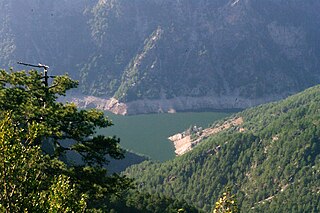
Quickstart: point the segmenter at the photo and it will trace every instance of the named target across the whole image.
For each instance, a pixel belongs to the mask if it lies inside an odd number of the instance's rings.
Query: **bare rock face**
[[[126,104],[122,103],[120,103],[117,99],[111,98],[110,101],[105,109],[106,110],[113,112],[115,114],[126,115],[127,113],[127,108]]]
[[[175,148],[175,152],[177,156],[183,155],[184,154],[190,151],[196,146],[202,142],[205,139],[213,135],[231,128],[238,128],[238,132],[242,132],[247,131],[243,128],[238,127],[243,123],[243,118],[241,117],[233,117],[235,118],[231,118],[223,123],[209,128],[204,129],[200,128],[194,127],[185,131],[181,133],[178,133],[174,135],[169,137],[168,139],[173,142]],[[213,151],[218,152],[220,147],[216,147]]]
[[[127,108],[126,104],[122,103],[121,103],[117,100],[113,98],[106,99],[93,96],[77,96],[75,97],[69,97],[60,99],[60,101],[65,102],[71,102],[75,104],[80,108],[95,108],[101,110],[114,112],[112,113],[122,115],[127,115]]]
[[[320,2],[316,0],[300,1],[276,0],[170,0],[97,0],[93,1],[77,0],[62,0],[41,2],[36,0],[3,0],[0,4],[0,20],[2,24],[0,31],[0,62],[3,67],[15,66],[16,60],[37,63],[41,62],[50,65],[50,72],[55,75],[69,71],[70,75],[80,81],[81,96],[88,98],[78,100],[80,105],[96,107],[113,111],[120,114],[127,114],[157,112],[172,112],[182,110],[245,108],[270,101],[280,99],[316,84],[320,84]]]
[[[310,1],[303,3],[280,0],[270,0],[264,1],[252,0],[212,1],[206,0],[192,1],[188,0],[178,1],[129,1],[131,2],[117,1],[107,1],[95,7],[94,20],[99,20],[107,27],[103,29],[97,28],[97,34],[101,34],[99,46],[99,57],[88,59],[86,67],[80,72],[89,77],[82,78],[85,85],[84,89],[92,94],[111,96],[126,104],[128,114],[156,112],[171,112],[183,110],[216,109],[244,108],[271,101],[280,99],[312,85],[320,83],[319,62],[320,26],[319,15],[315,8],[320,9],[320,4],[315,1]],[[108,76],[109,80],[103,77],[94,79],[90,75]],[[101,85],[99,88],[93,85]]]
[[[114,114],[127,115],[141,114],[154,113],[174,113],[178,111],[210,110],[211,109],[220,110],[224,110],[241,109],[250,107],[258,105],[266,102],[270,102],[281,98],[279,97],[269,97],[269,99],[258,99],[254,100],[248,99],[239,99],[235,96],[224,97],[223,99],[219,97],[179,97],[171,99],[147,100],[141,100],[133,101],[125,103],[118,100],[114,98],[100,98],[93,96],[77,96],[75,97],[68,97],[60,101],[66,101],[74,103],[81,108],[96,108],[101,110],[105,110],[113,112]]]

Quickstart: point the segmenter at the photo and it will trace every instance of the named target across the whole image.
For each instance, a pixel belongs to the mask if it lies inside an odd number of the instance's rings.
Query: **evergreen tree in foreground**
[[[76,189],[75,184],[71,184],[70,178],[62,174],[51,175],[42,171],[50,165],[50,158],[43,156],[39,146],[26,146],[25,143],[33,143],[35,138],[34,131],[38,131],[38,125],[35,124],[30,127],[30,132],[25,134],[11,122],[10,113],[2,113],[0,123],[0,184],[1,188],[0,199],[0,212],[81,212],[86,209],[86,195],[81,193]]]
[[[117,159],[124,158],[124,152],[119,145],[119,139],[95,134],[95,128],[105,128],[113,124],[102,113],[96,110],[80,110],[72,103],[63,104],[56,101],[58,97],[66,94],[67,90],[77,87],[78,83],[65,75],[55,77],[51,85],[47,86],[43,83],[43,75],[34,70],[29,71],[7,72],[0,69],[0,104],[1,120],[0,139],[2,168],[1,178],[1,193],[5,192],[0,201],[0,210],[13,206],[18,211],[40,212],[47,211],[54,211],[61,212],[90,210],[107,208],[107,204],[110,197],[118,195],[125,190],[131,187],[131,182],[128,178],[115,174],[110,175],[103,166],[108,163],[107,156]],[[60,161],[65,158],[67,152],[76,153],[82,157],[82,164],[73,164]],[[69,198],[75,198],[74,202]],[[11,196],[19,196],[14,198]]]

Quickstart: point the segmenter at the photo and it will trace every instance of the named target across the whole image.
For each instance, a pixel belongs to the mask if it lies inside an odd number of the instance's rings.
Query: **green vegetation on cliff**
[[[316,86],[282,101],[259,106],[234,115],[236,117],[242,117],[244,121],[241,125],[221,132],[208,138],[190,152],[171,161],[160,163],[145,162],[131,167],[125,172],[128,176],[134,178],[140,191],[186,200],[187,204],[192,204],[208,212],[213,209],[216,200],[222,193],[226,186],[230,186],[232,193],[235,193],[238,201],[239,209],[244,212],[320,212],[320,196],[319,192],[320,178],[320,86]]]

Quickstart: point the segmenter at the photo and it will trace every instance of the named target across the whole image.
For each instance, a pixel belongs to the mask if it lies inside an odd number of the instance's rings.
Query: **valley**
[[[207,127],[216,121],[231,115],[231,112],[179,112],[181,113],[167,114],[155,114],[137,115],[127,116],[117,115],[110,113],[105,113],[112,121],[115,125],[106,129],[102,129],[98,131],[99,134],[103,134],[109,136],[117,135],[121,141],[120,143],[122,147],[129,150],[146,156],[155,161],[164,161],[172,159],[175,157],[174,146],[172,142],[168,140],[168,137],[172,135],[185,130],[192,126],[196,126],[205,128]]]
[[[229,213],[320,212],[320,0],[89,0],[60,0],[50,1],[28,0],[0,0],[0,191],[0,212],[66,212],[195,213],[210,212]],[[230,204],[234,207],[232,211],[225,211]],[[42,70],[43,64],[49,65],[49,69]]]

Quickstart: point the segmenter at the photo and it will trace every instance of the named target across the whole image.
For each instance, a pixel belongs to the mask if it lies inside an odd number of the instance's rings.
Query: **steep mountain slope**
[[[50,72],[57,74],[65,73],[67,71],[75,77],[79,76],[76,70],[77,65],[87,58],[91,47],[91,38],[89,33],[89,28],[86,23],[88,18],[84,13],[85,8],[91,7],[85,0],[66,0],[48,1],[26,0],[2,0],[0,3],[0,18],[1,22],[0,35],[0,45],[1,49],[0,56],[0,65],[5,68],[9,66],[17,67],[16,62],[21,61],[33,63],[37,63],[41,62],[50,66]]]
[[[2,0],[0,4],[0,18],[1,22],[0,35],[0,64],[5,67],[14,65],[17,60],[36,63],[40,62],[50,65],[53,74],[69,71],[72,76],[80,80],[82,92],[86,95],[100,96],[105,104],[102,108],[129,114],[138,113],[179,110],[242,108],[282,98],[315,84],[320,83],[319,62],[320,54],[320,32],[319,1],[257,0],[142,0],[98,0],[94,1],[62,0],[43,2],[35,0]],[[100,100],[84,101],[86,106],[90,104],[101,107]],[[111,103],[104,101],[112,97],[116,98]],[[117,101],[126,103],[121,105]]]
[[[207,0],[193,1],[138,1],[134,0],[129,3],[125,1],[106,1],[95,6],[94,19],[92,29],[95,33],[99,47],[93,57],[82,70],[82,78],[86,91],[96,94],[112,96],[121,101],[127,103],[129,114],[130,108],[137,112],[160,111],[207,108],[242,108],[272,100],[279,99],[309,86],[320,82],[319,67],[319,22],[317,9],[320,5],[316,0],[306,2],[277,0],[265,1],[251,0],[229,1],[222,0],[216,1]],[[101,78],[92,79],[95,74]]]
[[[225,189],[225,186],[230,186],[237,196],[241,210],[245,212],[320,212],[320,206],[320,86],[316,86],[301,93],[290,97],[284,101],[259,106],[234,115],[235,118],[243,118],[243,123],[212,135],[191,151],[173,160],[161,164],[157,163],[147,162],[130,167],[125,173],[131,177],[135,178],[140,191],[148,192],[152,194],[160,194],[179,199],[185,199],[189,204],[193,204],[209,212],[212,208],[215,201]],[[223,120],[218,124],[224,124]]]

